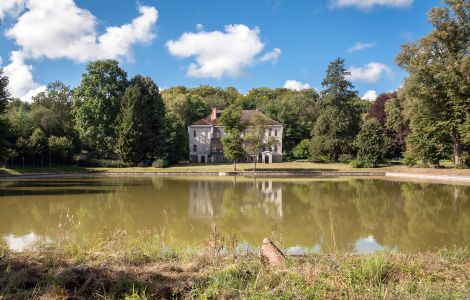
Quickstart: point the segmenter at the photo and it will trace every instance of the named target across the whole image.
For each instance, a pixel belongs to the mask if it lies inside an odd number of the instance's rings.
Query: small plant
[[[407,151],[407,152],[404,153],[403,164],[409,167],[411,167],[416,166],[417,162],[417,159]]]
[[[152,163],[152,167],[157,168],[167,168],[169,165],[167,160],[166,159],[158,158],[160,159],[157,159]]]

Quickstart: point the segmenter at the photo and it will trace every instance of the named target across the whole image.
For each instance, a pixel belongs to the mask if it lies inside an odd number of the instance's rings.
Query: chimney
[[[210,118],[211,122],[213,122],[217,120],[217,109],[216,107],[212,107],[211,117]]]

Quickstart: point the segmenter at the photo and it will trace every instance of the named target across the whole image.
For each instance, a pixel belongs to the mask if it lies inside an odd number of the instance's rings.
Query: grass
[[[69,240],[63,240],[54,245],[47,245],[20,253],[14,253],[4,249],[0,251],[0,299],[20,298],[63,299],[74,298],[97,299],[158,299],[162,298],[193,299],[403,299],[465,299],[470,293],[470,251],[466,249],[444,249],[436,253],[396,254],[381,252],[367,255],[341,254],[314,254],[298,257],[289,257],[286,264],[280,267],[264,266],[256,254],[214,250],[210,248],[216,238],[221,244],[225,240],[219,235],[209,237],[206,251],[198,253],[169,249],[153,231],[130,236],[121,231],[110,233],[105,231],[99,235],[79,244]]]
[[[401,165],[393,165],[376,168],[353,169],[348,164],[340,163],[313,163],[301,161],[287,162],[268,164],[257,164],[257,171],[372,171],[410,173],[418,174],[441,175],[466,176],[470,176],[470,169],[461,169],[455,168],[448,162],[441,168],[436,169],[430,168],[412,168]],[[167,168],[154,168],[150,167],[140,168],[135,167],[127,168],[105,168],[79,167],[75,166],[55,168],[34,168],[30,167],[9,169],[11,168],[0,168],[0,176],[9,176],[29,174],[52,173],[67,173],[90,172],[127,173],[146,173],[150,172],[169,173],[182,173],[189,172],[193,173],[216,172],[224,172],[233,171],[233,164],[181,164],[179,165],[173,165]],[[245,163],[237,164],[237,170],[242,171],[253,171],[253,164]]]

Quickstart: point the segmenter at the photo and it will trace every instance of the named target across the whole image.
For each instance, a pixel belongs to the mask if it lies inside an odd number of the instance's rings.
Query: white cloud
[[[309,87],[311,86],[307,83],[303,83],[299,81],[293,80],[287,80],[284,84],[284,88],[298,91],[311,88]]]
[[[140,6],[139,11],[141,15],[128,24],[117,27],[107,27],[104,33],[100,35],[96,34],[97,18],[87,10],[77,7],[73,0],[31,0],[27,5],[28,10],[19,17],[17,23],[5,33],[7,37],[14,40],[28,58],[69,59],[79,62],[84,62],[95,59],[110,58],[118,59],[123,58],[132,59],[132,48],[133,44],[150,42],[155,36],[152,31],[158,17],[158,12],[154,7],[146,6]]]
[[[383,74],[387,74],[391,75],[392,71],[389,67],[384,64],[375,62],[372,62],[362,67],[352,67],[348,70],[352,73],[348,76],[350,80],[355,81],[364,81],[370,83],[376,82],[380,79]]]
[[[202,24],[197,24],[196,26],[196,30],[199,31],[203,31],[204,29],[204,25]]]
[[[281,53],[281,49],[277,48],[274,48],[273,50],[265,54],[260,58],[260,62],[264,62],[271,61],[274,63],[276,63]]]
[[[132,49],[135,44],[151,42],[155,37],[153,30],[158,18],[158,11],[152,6],[139,6],[140,15],[129,23],[119,26],[108,26],[102,34],[97,33],[97,27],[98,21],[92,13],[77,6],[73,0],[1,0],[2,13],[7,8],[11,10],[22,7],[23,11],[12,27],[7,30],[5,34],[7,38],[14,40],[19,49],[10,53],[10,64],[5,67],[5,72],[10,78],[9,89],[13,97],[29,100],[37,92],[43,90],[43,86],[33,81],[32,66],[26,63],[27,60],[45,59],[68,59],[78,62],[86,62],[91,60],[111,58],[133,60],[133,54]]]
[[[385,6],[399,8],[403,8],[411,6],[414,0],[330,0],[331,7],[335,8],[350,7],[356,7],[360,9],[367,10],[372,8],[376,6]]]
[[[23,10],[26,2],[26,0],[1,0],[0,3],[0,18],[3,19],[7,13],[15,17],[16,16]]]
[[[8,88],[12,96],[19,98],[24,101],[30,101],[32,96],[34,96],[38,93],[43,91],[47,88],[37,83],[33,80],[32,70],[32,66],[25,63],[24,58],[21,52],[17,51],[13,51],[10,55],[10,59],[11,63],[4,67],[5,74],[9,79],[9,83]]]
[[[365,100],[371,101],[375,101],[378,96],[376,91],[374,90],[370,90],[366,91],[364,95],[361,98]]]
[[[188,32],[183,34],[176,40],[171,40],[166,43],[166,47],[172,55],[182,58],[186,58],[195,57],[195,61],[188,66],[187,75],[193,77],[215,78],[219,79],[224,76],[240,76],[243,72],[244,68],[255,63],[264,46],[260,39],[259,33],[259,29],[256,27],[252,29],[243,24],[225,25],[225,31],[200,32],[194,33]]]
[[[355,45],[348,49],[348,52],[354,52],[363,50],[375,47],[376,45],[376,43],[363,43],[359,42],[355,44]]]

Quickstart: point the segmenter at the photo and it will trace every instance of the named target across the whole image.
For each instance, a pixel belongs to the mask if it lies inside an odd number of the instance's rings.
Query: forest
[[[427,17],[433,28],[429,34],[416,41],[402,45],[395,62],[409,74],[397,91],[382,94],[373,102],[361,99],[350,80],[345,60],[341,58],[335,59],[328,65],[320,92],[314,89],[294,90],[282,88],[254,88],[243,94],[233,87],[222,88],[205,85],[192,88],[177,86],[162,90],[151,78],[139,74],[131,78],[116,60],[97,60],[88,64],[78,87],[70,87],[59,81],[50,83],[45,91],[33,97],[31,103],[11,98],[8,90],[8,79],[0,68],[0,163],[9,166],[62,166],[76,164],[85,153],[87,158],[79,161],[82,165],[106,167],[149,166],[161,167],[188,159],[187,125],[209,114],[212,106],[224,109],[227,113],[242,109],[256,109],[284,124],[283,147],[285,160],[306,159],[317,162],[344,162],[356,167],[374,167],[398,160],[409,166],[439,167],[442,160],[451,160],[456,167],[470,166],[470,59],[468,53],[470,49],[470,3],[465,0],[446,0],[446,5],[431,9]]]

